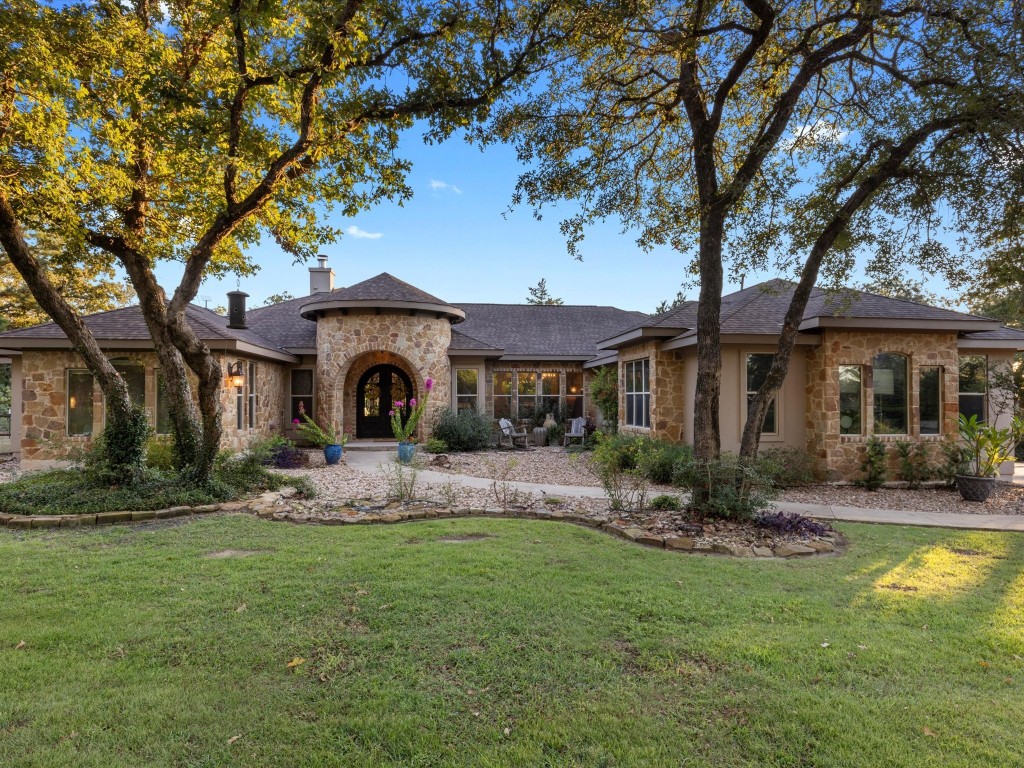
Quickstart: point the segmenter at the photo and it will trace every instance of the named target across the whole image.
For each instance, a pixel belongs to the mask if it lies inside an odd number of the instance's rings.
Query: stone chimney
[[[233,329],[243,329],[247,328],[246,319],[246,300],[248,294],[239,290],[227,292],[228,302],[228,322],[227,327]]]
[[[327,266],[328,257],[322,253],[317,256],[318,266],[309,268],[310,278],[310,294],[327,293],[334,289],[334,280],[335,274],[333,270]]]

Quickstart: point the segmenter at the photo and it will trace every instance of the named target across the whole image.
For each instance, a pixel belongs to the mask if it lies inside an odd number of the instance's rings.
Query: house
[[[188,321],[217,357],[226,376],[222,396],[226,447],[241,448],[254,436],[289,432],[302,411],[365,440],[390,439],[390,403],[423,393],[427,377],[437,382],[418,436],[425,439],[434,417],[445,408],[475,408],[491,416],[541,421],[548,412],[599,419],[588,394],[594,369],[614,364],[619,371],[619,429],[677,441],[691,441],[696,380],[696,302],[653,316],[607,307],[449,303],[385,273],[351,286],[335,289],[333,271],[322,256],[310,271],[310,296],[249,310],[242,291],[230,292],[227,318],[193,305],[187,309]],[[1008,362],[1024,344],[1024,334],[989,319],[855,291],[835,295],[816,291],[807,309],[789,373],[766,419],[762,446],[787,446],[809,451],[829,478],[854,477],[867,436],[880,433],[886,441],[924,440],[938,457],[943,437],[955,433],[958,413],[963,410],[997,421],[1009,418],[985,378],[990,365]],[[52,323],[0,334],[0,353],[12,359],[12,442],[26,467],[48,466],[103,430],[104,408],[97,386],[61,330]],[[737,451],[749,394],[759,388],[770,362],[793,287],[784,281],[772,281],[722,297],[722,449]],[[170,430],[158,364],[139,308],[130,307],[89,316],[86,322],[125,379],[134,399],[146,408],[157,434]]]

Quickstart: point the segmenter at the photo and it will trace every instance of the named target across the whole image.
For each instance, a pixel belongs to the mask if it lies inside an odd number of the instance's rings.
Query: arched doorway
[[[363,374],[358,382],[356,392],[356,437],[361,438],[384,438],[393,437],[389,413],[392,409],[393,403],[400,400],[404,403],[403,419],[408,417],[410,410],[408,404],[409,398],[414,396],[414,391],[410,377],[397,366],[384,364],[372,367]]]

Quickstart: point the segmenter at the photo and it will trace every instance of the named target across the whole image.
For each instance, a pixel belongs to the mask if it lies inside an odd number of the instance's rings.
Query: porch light
[[[245,383],[245,379],[243,367],[243,363],[240,361],[235,362],[237,363],[228,366],[228,384],[237,388],[242,388]]]

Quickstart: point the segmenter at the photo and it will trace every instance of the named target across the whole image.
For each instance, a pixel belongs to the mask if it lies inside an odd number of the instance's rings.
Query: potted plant
[[[403,401],[395,401],[393,410],[389,412],[393,434],[398,442],[398,458],[401,463],[408,464],[413,458],[415,451],[415,444],[411,438],[422,416],[434,384],[432,378],[427,378],[424,385],[425,391],[424,398],[420,402],[414,397],[409,400],[409,405],[412,409],[408,418],[403,425],[401,412],[405,405]]]
[[[301,421],[297,419],[293,420],[293,424],[300,435],[314,445],[323,448],[326,464],[335,465],[339,463],[343,454],[343,449],[348,440],[348,434],[341,434],[340,441],[333,425],[328,424],[326,428],[322,427],[314,421],[300,408]]]
[[[960,436],[963,443],[966,468],[969,474],[956,474],[956,484],[962,498],[966,501],[985,502],[993,490],[1000,465],[1004,462],[1013,459],[1015,447],[1024,432],[1024,422],[1018,417],[1014,417],[1010,427],[999,429],[994,426],[980,423],[976,415],[967,416],[962,413],[959,418],[959,426]]]

